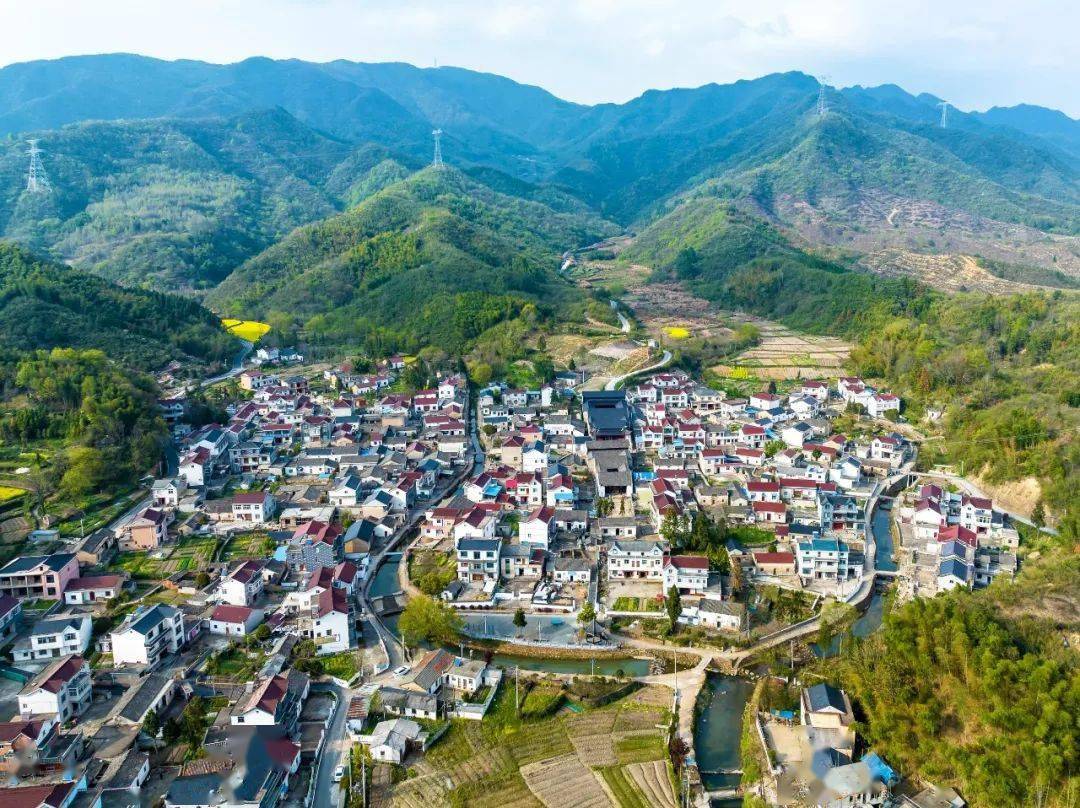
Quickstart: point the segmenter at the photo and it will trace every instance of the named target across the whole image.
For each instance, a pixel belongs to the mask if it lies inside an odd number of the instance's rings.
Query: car
[[[345,767],[342,765],[338,765],[335,769],[333,773],[333,783],[340,783],[345,775]]]
[[[411,670],[408,665],[403,665],[394,669],[393,673],[397,676],[402,677],[408,674]]]

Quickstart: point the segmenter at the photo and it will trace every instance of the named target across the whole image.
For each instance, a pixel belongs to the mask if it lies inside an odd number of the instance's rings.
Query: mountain
[[[551,317],[557,304],[560,318],[568,318],[574,305],[570,286],[554,274],[562,251],[617,233],[617,228],[567,200],[505,177],[498,183],[517,192],[511,197],[452,167],[427,168],[381,190],[345,212],[297,230],[238,268],[208,296],[208,304],[224,312],[266,318],[281,333],[299,329],[305,337],[329,344],[391,345],[400,350],[416,350],[428,344],[461,352],[492,325],[518,316],[527,306]],[[548,198],[550,205],[527,197]]]
[[[1075,121],[1052,110],[1026,106],[971,114],[951,109],[947,127],[940,126],[940,98],[908,93],[898,86],[825,88],[826,116],[818,115],[819,83],[803,73],[789,72],[734,83],[646,93],[624,104],[579,105],[498,76],[454,68],[423,69],[404,64],[312,63],[255,58],[227,66],[116,54],[20,64],[0,69],[0,132],[27,132],[40,139],[55,189],[52,200],[22,193],[26,144],[12,137],[0,151],[0,232],[67,261],[128,284],[163,283],[172,289],[205,290],[300,226],[339,214],[430,161],[432,128],[441,128],[446,160],[501,193],[540,202],[558,211],[598,216],[639,232],[694,197],[716,195],[767,221],[794,243],[851,252],[865,269],[903,275],[925,255],[946,274],[950,259],[980,264],[1017,281],[1080,277],[1080,163]]]
[[[211,365],[228,359],[236,351],[236,340],[224,333],[215,315],[192,299],[155,292],[123,288],[77,269],[37,258],[18,245],[0,241],[0,341],[7,355],[57,347],[100,350],[121,364],[145,370],[158,369],[176,358]]]

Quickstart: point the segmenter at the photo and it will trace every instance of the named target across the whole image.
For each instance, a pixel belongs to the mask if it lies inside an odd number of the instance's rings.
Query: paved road
[[[233,363],[230,370],[212,377],[207,378],[201,381],[200,386],[206,387],[237,375],[244,369],[244,363],[247,357],[254,348],[254,343],[245,340],[241,340],[243,345],[234,358]]]
[[[327,731],[325,744],[319,759],[315,777],[315,797],[312,805],[318,808],[331,808],[342,803],[340,786],[333,783],[333,772],[337,765],[344,762],[351,743],[345,736],[345,725],[349,703],[352,693],[348,690],[330,682],[319,682],[312,685],[312,689],[318,691],[331,691],[337,694],[337,699]]]
[[[658,370],[666,366],[672,360],[672,354],[669,350],[665,350],[660,361],[654,364],[613,378],[607,382],[604,389],[608,391],[612,391],[616,390],[619,384],[625,380],[634,376]]]

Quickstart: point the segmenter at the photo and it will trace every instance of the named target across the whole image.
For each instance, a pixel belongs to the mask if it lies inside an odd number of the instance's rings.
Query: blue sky
[[[0,0],[0,64],[75,54],[128,51],[171,59],[194,58],[226,63],[254,55],[314,60],[405,61],[427,67],[435,62],[493,72],[544,87],[562,97],[581,102],[624,101],[648,89],[727,82],[792,69],[829,76],[835,85],[896,83],[913,92],[931,92],[966,110],[1025,102],[1054,107],[1080,118],[1080,59],[1077,55],[1080,3],[983,0],[898,0],[872,3],[853,0],[671,0],[502,0],[182,0]]]

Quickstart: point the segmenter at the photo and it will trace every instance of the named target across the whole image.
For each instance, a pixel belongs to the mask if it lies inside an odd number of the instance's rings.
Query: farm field
[[[192,536],[180,540],[177,544],[169,546],[152,554],[147,552],[121,552],[109,566],[126,572],[134,579],[161,579],[178,572],[204,569],[209,565],[217,545],[217,538],[209,536]]]
[[[225,329],[241,339],[251,342],[256,342],[268,333],[271,327],[268,324],[256,321],[251,321],[232,319],[224,319],[221,321]]]
[[[27,493],[24,489],[11,486],[0,485],[0,504],[4,504],[10,501],[21,497]]]
[[[673,805],[675,800],[665,801],[664,788],[673,796],[664,741],[670,716],[671,690],[658,686],[643,687],[603,707],[591,708],[578,701],[574,690],[564,691],[577,713],[564,706],[550,717],[531,719],[518,717],[514,709],[514,684],[504,683],[484,721],[454,720],[450,729],[424,756],[407,764],[416,774],[393,787],[392,804],[404,808],[466,805],[479,808],[531,808],[545,806]],[[639,801],[623,803],[608,778],[616,778],[623,793]],[[545,695],[557,688],[554,682],[541,682],[534,690]]]
[[[737,381],[780,381],[798,379],[832,378],[841,375],[852,345],[837,338],[804,334],[770,321],[736,314],[737,319],[751,323],[759,329],[761,336],[760,344],[738,355],[732,362],[711,368],[719,376]]]
[[[273,552],[273,543],[265,531],[252,531],[254,532],[235,534],[229,538],[221,555],[222,560],[230,562],[241,559],[255,559],[264,558]]]

